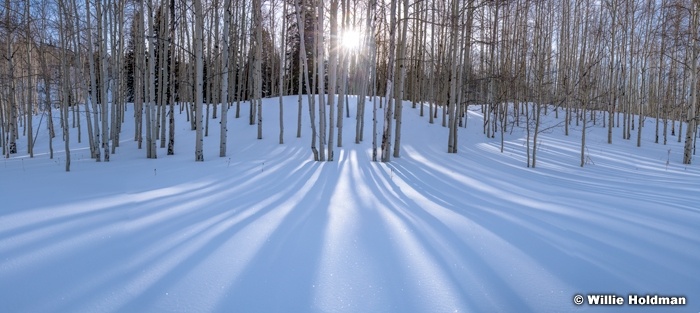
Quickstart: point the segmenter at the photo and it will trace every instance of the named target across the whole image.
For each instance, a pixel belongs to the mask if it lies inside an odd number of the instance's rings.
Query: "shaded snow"
[[[648,119],[641,149],[620,138],[621,129],[615,129],[614,145],[606,144],[606,129],[594,125],[587,134],[589,157],[595,163],[579,168],[580,128],[575,127],[567,138],[560,127],[541,134],[537,169],[526,169],[524,132],[519,128],[506,135],[505,152],[499,153],[499,139],[486,139],[481,132],[481,113],[470,112],[467,129],[460,129],[459,154],[446,154],[447,130],[418,116],[418,110],[404,107],[402,157],[387,164],[371,163],[371,110],[367,111],[364,143],[354,144],[354,115],[345,121],[344,148],[335,148],[336,162],[316,163],[311,160],[307,107],[302,113],[305,121],[302,138],[295,138],[297,97],[288,97],[285,110],[285,145],[278,145],[277,99],[264,100],[264,140],[256,140],[256,127],[247,124],[247,118],[229,119],[229,157],[218,158],[218,120],[212,120],[210,134],[205,140],[205,163],[194,163],[194,135],[183,115],[177,115],[176,156],[166,156],[166,150],[158,148],[158,160],[147,160],[133,141],[133,120],[123,125],[122,142],[108,164],[91,161],[85,142],[78,144],[75,131],[71,136],[72,172],[64,173],[63,152],[56,150],[54,160],[48,159],[45,131],[39,136],[34,160],[18,154],[0,164],[0,291],[0,312],[500,312],[637,311],[640,307],[610,307],[574,306],[574,294],[651,294],[688,296],[687,307],[643,307],[649,311],[699,311],[700,301],[700,166],[681,166],[682,145],[671,139],[668,146],[652,143],[654,119]],[[543,120],[551,125],[561,122],[550,116]],[[26,140],[19,140],[20,151],[26,151]],[[247,103],[240,111],[247,114]]]

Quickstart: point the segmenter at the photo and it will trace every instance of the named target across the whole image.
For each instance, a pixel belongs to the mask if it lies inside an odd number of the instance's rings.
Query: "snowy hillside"
[[[469,112],[468,128],[459,130],[459,154],[447,154],[447,130],[405,105],[401,157],[385,164],[371,162],[371,109],[367,109],[364,143],[354,144],[354,101],[351,97],[351,118],[345,120],[343,148],[335,148],[335,162],[314,162],[311,157],[308,109],[304,106],[302,138],[296,138],[297,97],[285,98],[285,144],[278,145],[278,99],[264,100],[264,139],[256,140],[256,127],[247,124],[248,105],[242,105],[240,119],[233,118],[234,110],[229,111],[229,157],[219,158],[218,120],[211,120],[210,136],[205,139],[205,163],[194,163],[194,134],[183,114],[177,116],[175,157],[158,148],[158,160],[149,160],[133,141],[133,121],[129,118],[123,128],[121,146],[108,164],[91,160],[85,139],[79,145],[76,134],[71,135],[72,169],[66,174],[60,136],[54,141],[55,159],[48,159],[48,139],[43,129],[37,140],[35,158],[20,154],[0,162],[0,312],[588,312],[597,311],[700,312],[700,158],[696,157],[692,166],[681,165],[682,145],[671,139],[667,146],[653,143],[653,120],[648,118],[641,149],[621,138],[621,130],[615,129],[614,145],[607,144],[606,129],[594,125],[587,135],[589,164],[579,168],[580,127],[574,127],[567,138],[559,126],[541,134],[537,169],[526,168],[524,130],[518,129],[505,135],[505,153],[499,153],[500,138],[484,138],[480,112]],[[573,299],[576,295],[613,294],[628,300],[628,294],[688,297],[686,306],[576,306]],[[542,123],[552,125],[561,122],[548,115]],[[26,153],[26,138],[21,138],[19,149]]]

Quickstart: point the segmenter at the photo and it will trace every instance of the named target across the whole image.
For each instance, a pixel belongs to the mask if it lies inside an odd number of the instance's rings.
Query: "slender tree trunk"
[[[26,111],[27,121],[26,127],[27,131],[27,152],[32,159],[34,157],[33,142],[33,128],[32,124],[34,107],[33,109],[33,89],[34,85],[32,64],[32,41],[27,40],[26,50],[27,49],[27,99],[27,107]],[[30,14],[29,1],[25,5],[25,18],[27,22],[26,29],[26,34],[27,38],[32,38],[30,19]]]
[[[320,161],[318,150],[316,147],[316,138],[317,136],[315,116],[315,105],[313,93],[313,85],[309,77],[308,59],[304,40],[305,36],[304,28],[305,22],[305,18],[301,11],[299,3],[295,1],[295,8],[297,24],[299,25],[300,47],[299,46],[300,52],[301,64],[300,69],[303,65],[304,82],[305,81],[308,98],[310,121],[312,131],[311,138],[312,136],[311,147],[314,161]]]
[[[324,0],[317,0],[317,11],[318,13],[316,27],[316,49],[317,53],[316,57],[317,65],[317,82],[319,101],[319,132],[320,136],[319,141],[319,161],[326,161],[325,153],[326,137],[326,112],[325,108],[326,104],[325,99],[326,95],[325,90],[324,52],[324,42],[325,42],[323,34],[324,4]]]
[[[328,140],[327,146],[328,152],[327,161],[333,161],[334,136],[335,124],[334,126],[337,82],[338,58],[338,52],[340,47],[338,43],[338,27],[337,22],[338,0],[330,0],[330,39],[328,81],[328,101],[329,111]]]
[[[195,122],[196,139],[195,148],[195,161],[200,162],[204,162],[203,143],[202,117],[203,94],[203,16],[201,0],[194,0],[195,26],[194,42],[195,50],[195,91],[194,100],[195,112],[194,116]]]
[[[382,153],[381,158],[381,162],[389,162],[391,159],[391,138],[392,124],[394,116],[393,111],[393,91],[392,87],[394,84],[394,71],[396,39],[396,30],[397,1],[392,1],[391,4],[390,18],[389,51],[388,67],[387,71],[388,77],[386,85],[387,93],[386,95],[387,103],[384,114],[384,122],[381,146]]]
[[[409,5],[408,0],[404,0],[402,14],[403,12],[402,30],[401,34],[400,45],[398,48],[398,61],[399,71],[397,96],[395,98],[395,117],[396,121],[395,130],[393,156],[396,158],[400,157],[401,128],[402,126],[403,101],[405,97],[406,64],[407,36],[407,32],[409,20],[409,11],[408,13]]]
[[[69,173],[71,164],[70,145],[70,130],[68,124],[69,105],[68,96],[70,92],[69,87],[69,79],[68,75],[62,75],[60,80],[61,94],[61,112],[60,116],[64,142],[65,156],[65,171]],[[60,60],[61,70],[65,73],[69,72],[67,62],[68,56],[66,52],[68,49],[66,37],[64,33],[60,33],[61,55]],[[63,0],[59,0],[59,21],[60,29],[65,29],[64,15],[67,16],[66,7],[64,4]],[[9,6],[9,0],[6,2]]]
[[[257,108],[257,139],[263,139],[262,128],[262,71],[261,67],[262,63],[262,19],[261,5],[260,0],[253,0],[253,4],[256,42],[255,48],[254,71],[254,86],[255,92],[252,105],[256,102]]]
[[[282,21],[281,41],[280,45],[281,49],[280,57],[279,72],[278,86],[279,98],[279,126],[280,130],[279,135],[279,144],[284,144],[284,107],[283,103],[284,87],[284,72],[286,61],[285,57],[286,37],[286,18],[283,18]],[[283,2],[283,7],[282,16],[287,16],[286,2],[287,1]],[[300,43],[304,40],[300,38]]]
[[[168,56],[170,66],[169,81],[169,102],[168,100],[170,106],[169,115],[168,144],[167,155],[174,155],[175,127],[175,121],[174,117],[175,111],[175,50],[175,22],[176,24],[175,15],[175,0],[170,0],[170,44],[170,52]]]
[[[7,69],[9,86],[8,103],[9,112],[8,117],[9,117],[8,126],[9,139],[7,143],[8,147],[6,155],[8,159],[10,154],[17,154],[17,149],[16,138],[18,137],[17,122],[17,110],[15,100],[15,79],[14,74],[15,68],[13,60],[13,50],[14,52],[13,43],[14,39],[12,36],[12,32],[8,30],[6,40],[7,40],[6,45],[7,49],[6,53]],[[10,0],[6,0],[5,5],[5,11],[6,15],[5,24],[7,28],[11,24],[11,10],[13,9],[11,5]]]
[[[229,71],[229,26],[231,18],[230,9],[231,11],[231,0],[224,0],[224,9],[223,32],[222,37],[223,41],[222,48],[222,55],[221,59],[222,65],[222,80],[220,88],[221,109],[220,130],[220,150],[219,157],[225,157],[227,153],[227,139],[228,107],[228,91],[229,85],[228,81]]]
[[[458,32],[459,28],[458,24],[459,20],[458,13],[458,5],[456,0],[453,0],[451,7],[451,15],[450,24],[452,29],[450,59],[451,68],[450,87],[450,99],[447,108],[449,115],[448,147],[448,153],[457,153],[455,133],[457,129],[456,119],[457,121],[457,88],[458,66],[457,62],[458,60],[458,46],[459,48],[458,40],[459,36]]]
[[[107,44],[107,16],[105,6],[102,5],[102,1],[98,0],[96,9],[97,11],[98,26],[98,31],[100,46],[101,72],[100,70],[101,82],[101,102],[102,136],[102,145],[104,157],[104,161],[108,162],[110,158],[109,155],[110,151],[109,146],[109,104],[108,94],[107,91],[109,87],[108,61]]]
[[[683,164],[691,164],[694,139],[694,133],[697,127],[696,125],[698,117],[696,112],[698,87],[697,70],[698,72],[698,51],[700,47],[698,43],[698,27],[700,23],[700,2],[696,1],[693,1],[691,12],[691,21],[690,28],[691,40],[690,47],[691,51],[690,68],[690,83],[691,83],[687,117],[686,116],[687,124],[684,148]]]

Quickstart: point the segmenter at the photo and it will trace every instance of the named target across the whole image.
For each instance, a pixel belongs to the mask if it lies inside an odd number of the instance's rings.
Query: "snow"
[[[616,127],[612,146],[608,144],[606,128],[591,126],[587,135],[589,164],[579,168],[580,128],[574,125],[568,138],[552,113],[543,119],[544,127],[556,126],[540,134],[537,169],[525,167],[525,131],[517,128],[505,135],[505,153],[500,153],[500,134],[490,140],[482,134],[482,117],[479,110],[469,111],[468,128],[459,129],[459,154],[447,154],[447,129],[432,123],[405,104],[401,156],[386,164],[371,162],[371,102],[367,110],[364,143],[354,144],[354,97],[350,101],[352,117],[345,120],[344,147],[334,149],[336,161],[322,163],[311,160],[308,108],[304,106],[303,138],[296,138],[296,96],[285,99],[285,144],[278,145],[278,98],[264,100],[264,139],[256,140],[256,127],[247,124],[248,104],[241,105],[242,118],[235,119],[230,109],[228,157],[218,158],[218,119],[211,122],[210,136],[205,138],[205,162],[194,163],[194,134],[183,114],[177,114],[175,156],[166,156],[166,148],[158,148],[158,160],[149,160],[133,141],[133,120],[124,123],[120,146],[107,164],[91,160],[85,138],[78,144],[75,129],[71,133],[72,172],[64,172],[65,153],[58,134],[54,159],[49,159],[44,119],[33,159],[21,153],[1,161],[0,176],[0,312],[457,312],[700,311],[700,165],[682,165],[682,144],[671,138],[667,146],[653,143],[654,120],[647,117],[641,148],[636,147],[636,131],[631,141],[621,140],[621,130]],[[575,294],[656,295],[687,296],[688,305],[674,307],[573,305]],[[26,152],[26,137],[18,141],[20,152]]]

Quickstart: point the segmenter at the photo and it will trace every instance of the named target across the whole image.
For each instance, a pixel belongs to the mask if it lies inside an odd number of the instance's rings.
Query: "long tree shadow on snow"
[[[210,276],[212,284],[219,281],[220,286],[212,286],[200,303],[183,304],[195,310],[206,310],[206,306],[222,302],[227,294],[212,291],[229,289],[243,272],[258,268],[259,253],[270,254],[285,236],[305,225],[312,207],[286,207],[287,200],[303,193],[306,203],[324,205],[324,196],[307,191],[333,187],[319,178],[319,166],[310,162],[297,166],[290,163],[294,158],[281,161],[265,172],[260,172],[258,166],[246,171],[232,171],[230,179],[206,177],[197,182],[171,186],[172,190],[150,190],[140,194],[93,197],[83,202],[87,207],[65,208],[66,213],[0,232],[0,240],[10,240],[16,244],[1,249],[4,293],[3,311],[83,311],[105,306],[124,311],[148,307],[164,309],[174,308],[178,297],[187,290],[182,284],[201,283],[193,274]],[[309,235],[308,240],[318,240],[325,221],[321,218],[313,221],[307,231],[318,232],[318,236]],[[300,262],[318,259],[319,244],[312,244]],[[208,268],[211,258],[221,263]],[[37,208],[37,215],[53,208]],[[34,295],[41,295],[42,301],[35,301]],[[91,209],[89,204],[103,203]],[[31,216],[33,211],[27,211],[23,216]],[[35,282],[27,277],[40,277]],[[124,201],[124,196],[135,200]]]
[[[697,250],[697,231],[685,225],[688,221],[657,220],[655,215],[631,212],[606,202],[609,198],[597,199],[596,194],[577,191],[567,194],[557,194],[546,191],[555,187],[541,181],[523,181],[522,175],[505,164],[499,167],[485,166],[499,160],[467,151],[455,156],[450,163],[425,162],[440,159],[433,150],[410,150],[410,154],[390,164],[394,174],[408,186],[392,187],[396,193],[409,186],[426,199],[451,213],[447,214],[436,209],[423,207],[421,213],[413,212],[405,213],[412,215],[419,214],[434,230],[444,226],[450,215],[476,224],[478,231],[465,232],[476,237],[463,239],[465,243],[453,247],[476,276],[476,280],[494,288],[488,293],[504,296],[501,302],[515,305],[506,307],[506,311],[514,310],[529,298],[538,297],[545,299],[553,294],[564,294],[555,300],[562,308],[573,308],[569,298],[572,294],[600,290],[622,294],[636,292],[686,293],[698,285],[700,274],[694,266],[700,259]],[[482,263],[475,255],[462,251],[481,249]],[[539,281],[537,290],[529,286],[528,281]],[[665,286],[652,285],[658,281],[669,281]],[[515,275],[502,281],[497,278],[505,275]],[[503,267],[519,267],[516,272]],[[626,195],[610,194],[621,198]],[[467,222],[461,227],[469,227]],[[504,262],[500,258],[510,259]]]

